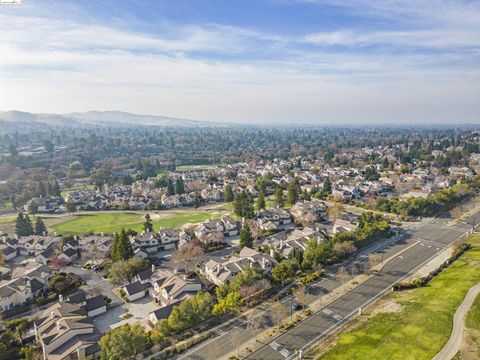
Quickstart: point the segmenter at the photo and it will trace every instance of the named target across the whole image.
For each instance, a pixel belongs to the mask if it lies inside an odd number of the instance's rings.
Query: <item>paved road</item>
[[[432,360],[451,360],[460,349],[462,342],[463,338],[465,317],[467,313],[471,307],[478,294],[480,294],[480,283],[470,288],[462,303],[459,307],[455,313],[453,322],[453,326],[451,335],[447,343],[442,349]]]
[[[403,239],[386,247],[381,250],[386,258],[393,256],[413,244],[418,243],[390,261],[378,274],[318,312],[248,356],[247,359],[270,360],[292,358],[295,351],[306,347],[325,336],[332,330],[350,318],[357,312],[359,307],[363,307],[373,301],[391,288],[391,286],[436,256],[443,249],[471,229],[471,225],[461,224],[454,226],[447,226],[448,221],[443,219],[409,227],[405,232]],[[220,330],[215,338],[200,344],[184,354],[177,357],[179,359],[188,359],[203,360],[219,359],[253,338],[253,331],[248,329],[245,321],[238,319],[230,325]],[[341,286],[341,282],[333,275],[314,284],[309,289],[309,293],[315,296],[321,296]],[[262,318],[263,328],[272,327],[273,321],[269,309],[264,307],[259,309],[259,314]],[[362,268],[362,261],[367,262],[369,258],[360,256],[349,266]]]

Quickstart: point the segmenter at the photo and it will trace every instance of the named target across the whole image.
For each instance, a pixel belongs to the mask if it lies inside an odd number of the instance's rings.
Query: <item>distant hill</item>
[[[219,123],[204,121],[198,121],[164,116],[135,114],[118,111],[98,111],[78,112],[66,114],[53,114],[33,113],[17,111],[9,111],[5,112],[0,112],[0,127],[7,129],[12,129],[21,126],[27,126],[31,128],[41,127],[46,125],[51,126],[70,126],[79,127],[93,125],[99,125],[110,126],[114,125],[127,126],[133,125],[154,126],[202,127],[219,127],[228,126],[228,123]]]

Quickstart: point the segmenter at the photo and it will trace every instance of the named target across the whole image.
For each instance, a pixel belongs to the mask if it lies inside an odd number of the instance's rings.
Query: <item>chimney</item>
[[[50,319],[52,319],[53,320],[55,316],[55,314],[52,310],[50,313]]]
[[[177,274],[178,272],[177,268],[174,268],[173,271],[174,274]]]
[[[152,263],[151,268],[152,273],[155,272],[155,265],[153,264]]]
[[[46,232],[44,230],[42,233],[43,236],[46,236]]]
[[[99,234],[103,237],[104,236],[104,232],[102,232]]]
[[[59,294],[59,298],[58,298],[60,303],[63,302],[63,295],[61,294]]]
[[[57,330],[61,330],[61,325],[60,321],[57,321],[56,324]]]
[[[275,253],[274,249],[270,249],[270,255],[273,259],[275,254]]]
[[[78,360],[82,360],[86,359],[86,353],[85,349],[87,348],[81,346],[77,348],[77,356]]]

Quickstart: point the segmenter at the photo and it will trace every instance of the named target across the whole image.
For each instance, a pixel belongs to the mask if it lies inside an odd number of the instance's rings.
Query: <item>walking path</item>
[[[462,303],[459,307],[455,313],[453,322],[453,326],[451,335],[448,341],[442,349],[432,360],[451,360],[460,349],[462,343],[465,323],[465,317],[467,313],[472,305],[476,297],[480,292],[480,283],[469,289]]]

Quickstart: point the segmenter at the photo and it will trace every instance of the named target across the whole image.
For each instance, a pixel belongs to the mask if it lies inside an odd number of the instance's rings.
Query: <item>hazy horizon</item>
[[[90,111],[120,111],[203,121],[263,124],[314,124],[325,125],[346,124],[405,125],[416,124],[480,124],[480,1],[412,1],[276,0],[254,1],[143,1],[138,3],[107,1],[24,1],[21,6],[0,6],[0,110],[61,114]]]

